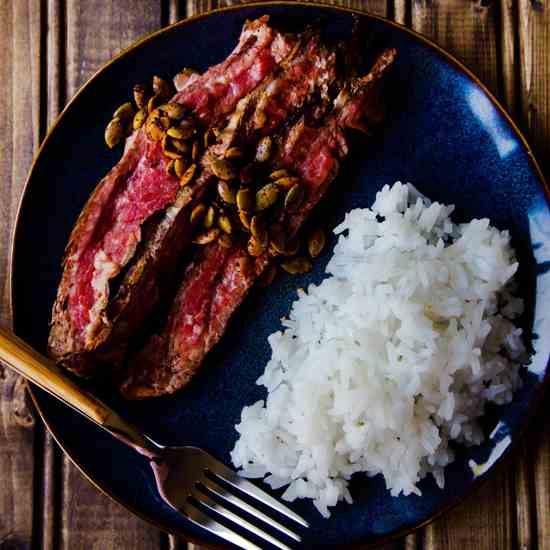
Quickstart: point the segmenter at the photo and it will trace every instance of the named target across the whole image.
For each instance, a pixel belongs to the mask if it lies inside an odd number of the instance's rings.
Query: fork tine
[[[280,513],[295,521],[306,528],[310,525],[297,514],[263,491],[259,489],[253,484],[247,480],[239,476],[234,472],[223,464],[210,456],[208,464],[210,471],[231,485],[239,489],[249,496],[256,499]]]
[[[221,499],[229,502],[258,519],[263,521],[272,527],[277,529],[289,537],[300,543],[301,539],[302,538],[273,519],[242,500],[226,490],[209,478],[204,477],[200,483],[205,486],[208,490]]]
[[[179,513],[180,512],[193,523],[198,526],[205,529],[211,533],[220,537],[227,541],[231,542],[236,545],[245,550],[262,550],[262,549],[245,538],[212,519],[195,507],[192,503],[188,502],[186,506],[178,508]]]
[[[290,547],[280,542],[276,539],[240,516],[238,516],[213,500],[208,496],[202,492],[199,492],[196,488],[192,490],[191,494],[196,500],[209,509],[219,514],[228,520],[251,532],[260,538],[282,550],[291,550]]]

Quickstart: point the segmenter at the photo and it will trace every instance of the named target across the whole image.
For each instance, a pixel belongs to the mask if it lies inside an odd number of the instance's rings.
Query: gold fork
[[[300,535],[281,523],[281,519],[291,520],[293,529],[299,526],[308,527],[307,522],[287,507],[237,474],[203,450],[195,447],[169,447],[158,444],[90,393],[85,391],[49,359],[11,333],[0,328],[0,362],[9,367],[104,429],[119,440],[125,443],[147,458],[153,470],[159,493],[167,504],[178,511],[194,524],[242,548],[261,550],[259,546],[234,530],[235,525],[257,538],[283,550],[290,549],[289,545],[275,537],[281,537],[289,543],[302,541]],[[253,501],[259,501],[280,516],[277,520],[260,511],[253,505]],[[264,530],[267,524],[273,535]],[[248,519],[240,515],[243,511]]]

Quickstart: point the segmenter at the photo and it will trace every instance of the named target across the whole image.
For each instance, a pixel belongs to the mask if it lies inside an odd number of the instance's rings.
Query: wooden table
[[[10,251],[10,237],[20,193],[32,158],[47,130],[65,103],[93,72],[117,52],[145,34],[187,16],[233,2],[221,0],[113,0],[0,0],[0,81],[3,103],[0,113],[1,156],[0,167],[0,321],[9,327],[11,310],[7,268]],[[35,416],[26,398],[24,382],[0,367],[0,550],[30,548],[75,550],[79,549],[156,550],[187,547],[183,541],[176,541],[141,521],[97,491],[60,452]],[[464,62],[493,90],[528,135],[548,176],[550,172],[550,2],[539,0],[338,0],[334,2],[386,16],[429,36]],[[384,547],[390,549],[500,550],[505,549],[550,548],[550,416],[544,415],[527,439],[520,455],[458,508],[416,534]]]

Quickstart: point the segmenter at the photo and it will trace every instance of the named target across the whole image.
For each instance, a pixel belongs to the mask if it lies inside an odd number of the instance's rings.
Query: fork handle
[[[12,333],[0,328],[0,362],[75,410],[139,452],[150,458],[158,456],[161,448],[134,426],[123,419],[107,405],[83,389],[63,372],[52,360],[39,353]]]

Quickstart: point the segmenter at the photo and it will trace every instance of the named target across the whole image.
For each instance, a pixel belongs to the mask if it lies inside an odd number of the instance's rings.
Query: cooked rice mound
[[[274,488],[287,486],[283,499],[311,498],[321,514],[329,517],[329,508],[342,499],[352,502],[347,483],[354,472],[366,472],[370,477],[381,473],[392,495],[420,493],[417,483],[429,472],[441,488],[444,483],[444,467],[454,459],[450,440],[467,445],[478,444],[484,439],[478,421],[487,403],[508,403],[521,383],[518,367],[527,360],[521,332],[511,321],[522,312],[523,302],[510,294],[510,282],[518,267],[507,231],[498,231],[485,218],[456,226],[450,218],[453,207],[427,201],[411,186],[398,183],[379,192],[372,208],[351,210],[334,232],[340,236],[322,282],[298,293],[288,319],[283,320],[284,331],[269,336],[272,356],[257,384],[267,387],[267,398],[243,409],[237,429],[239,437],[230,458],[246,477],[263,477]]]

